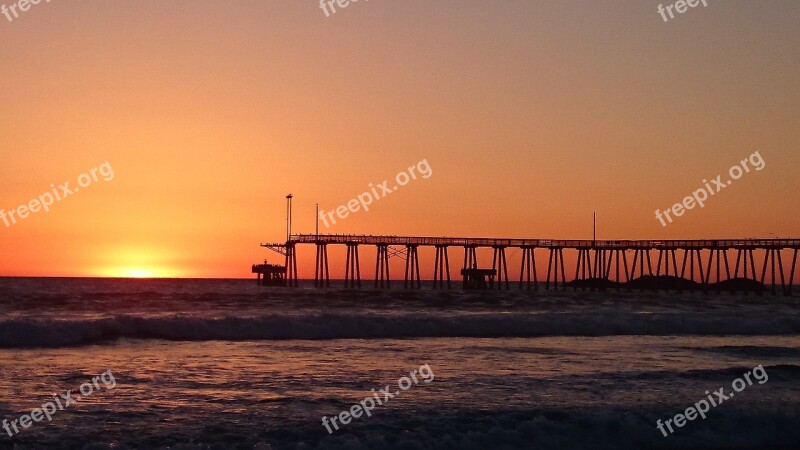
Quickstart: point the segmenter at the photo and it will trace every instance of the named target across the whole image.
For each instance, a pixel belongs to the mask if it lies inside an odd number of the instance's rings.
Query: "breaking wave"
[[[737,335],[747,336],[800,334],[800,315],[747,314],[723,313],[625,313],[621,312],[583,313],[498,313],[452,314],[427,312],[396,314],[353,313],[271,314],[246,317],[202,317],[186,315],[147,317],[124,315],[95,319],[0,319],[0,348],[51,347],[67,347],[112,342],[119,339],[152,339],[180,341],[308,340],[449,337],[496,338],[509,337],[584,336],[647,335],[655,336],[678,335],[714,336]]]

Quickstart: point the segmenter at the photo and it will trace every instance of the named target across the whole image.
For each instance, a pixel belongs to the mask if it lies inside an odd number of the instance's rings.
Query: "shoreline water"
[[[113,371],[118,385],[12,437],[0,435],[0,448],[174,448],[310,449],[503,448],[792,448],[800,439],[793,426],[800,411],[800,307],[794,297],[623,292],[442,291],[258,288],[249,280],[200,280],[18,279],[0,279],[0,391],[0,420],[16,418],[52,397],[52,393],[73,390],[98,373]],[[770,379],[708,413],[708,417],[664,437],[655,424],[701,398],[706,390],[718,388],[761,364]],[[329,436],[319,418],[334,416],[423,364],[429,364],[436,379],[422,388],[411,389]]]

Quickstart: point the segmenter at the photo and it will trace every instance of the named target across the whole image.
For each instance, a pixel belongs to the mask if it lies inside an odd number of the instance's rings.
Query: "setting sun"
[[[143,245],[139,247],[118,247],[105,250],[94,255],[94,263],[90,269],[90,274],[98,274],[103,277],[120,278],[173,278],[183,276],[182,271],[175,268],[174,257],[165,251],[159,251],[147,245]]]
[[[154,273],[151,269],[134,268],[126,269],[122,270],[125,277],[136,278],[151,278],[155,277]]]
[[[120,267],[113,267],[101,269],[98,269],[92,273],[100,273],[102,276],[112,278],[172,278],[179,275],[173,270],[157,267],[140,267],[136,266],[132,267],[128,266],[122,266]]]

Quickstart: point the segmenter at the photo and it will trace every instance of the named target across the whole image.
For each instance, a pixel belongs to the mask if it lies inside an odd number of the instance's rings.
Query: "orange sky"
[[[657,1],[581,2],[375,1],[355,3],[327,19],[315,1],[112,1],[41,3],[10,23],[0,15],[0,209],[11,210],[107,161],[114,168],[114,179],[97,183],[9,227],[0,222],[0,275],[248,277],[251,264],[271,255],[257,244],[284,238],[285,194],[295,194],[295,231],[313,232],[315,202],[330,210],[424,158],[434,175],[410,183],[365,212],[356,213],[325,231],[339,233],[451,235],[562,238],[590,238],[592,211],[598,210],[600,238],[800,237],[798,205],[800,74],[800,4],[794,0],[762,2],[715,2],[664,23],[657,13]],[[766,160],[766,170],[746,175],[712,200],[662,228],[653,211],[667,208],[758,149]],[[301,278],[313,274],[313,255],[301,252]]]

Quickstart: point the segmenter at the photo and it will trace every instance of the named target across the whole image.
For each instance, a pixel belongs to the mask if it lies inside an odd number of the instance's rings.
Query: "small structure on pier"
[[[493,269],[487,268],[482,269],[474,267],[472,268],[464,268],[460,271],[463,278],[463,285],[465,289],[488,289],[489,287],[493,287],[494,281],[497,271]]]
[[[286,286],[286,268],[287,267],[275,264],[269,264],[267,260],[265,259],[263,264],[254,264],[252,267],[252,273],[257,274],[257,282],[258,286]]]

